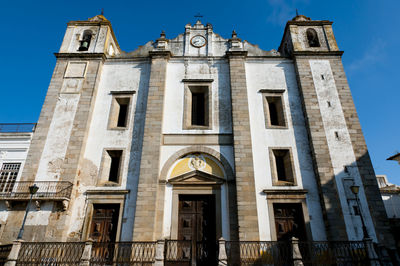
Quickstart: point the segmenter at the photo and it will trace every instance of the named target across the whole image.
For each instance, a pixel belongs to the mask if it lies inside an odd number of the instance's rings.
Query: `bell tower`
[[[73,21],[69,22],[59,53],[104,53],[111,57],[120,53],[120,49],[111,26],[111,23],[102,15],[98,15],[85,21]]]
[[[317,181],[327,236],[329,241],[358,240],[363,239],[363,235],[354,228],[361,228],[361,219],[354,213],[351,196],[347,192],[352,184],[359,186],[360,209],[363,215],[369,236],[375,241],[392,245],[387,225],[387,218],[383,215],[384,207],[380,195],[371,161],[368,152],[344,70],[341,57],[343,53],[339,49],[332,30],[332,22],[325,20],[313,20],[303,15],[298,15],[291,20],[287,22],[279,50],[282,55],[293,59],[300,94],[303,108],[313,162],[314,170]]]

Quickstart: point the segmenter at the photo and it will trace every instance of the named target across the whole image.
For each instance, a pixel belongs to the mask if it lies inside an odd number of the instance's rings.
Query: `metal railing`
[[[155,248],[156,242],[96,242],[93,243],[90,261],[90,265],[152,265],[155,260]]]
[[[33,195],[33,199],[60,199],[58,200],[70,199],[71,194],[73,185],[71,182],[65,181],[19,181],[15,182],[0,182],[0,199],[13,200],[22,200],[29,199],[30,196],[29,187],[35,184],[39,187],[38,191]]]
[[[10,252],[12,247],[12,244],[8,244],[6,245],[0,245],[0,265],[4,265],[4,263],[5,263]]]
[[[226,241],[226,250],[228,261],[228,265],[263,265],[267,264],[274,265],[289,265],[292,261],[292,244],[289,242],[265,241]]]
[[[302,258],[303,263],[307,264],[320,265],[368,265],[369,261],[367,248],[364,242],[360,241],[343,241],[338,242],[334,241],[330,242],[321,242],[317,241],[313,242],[300,242],[298,243]]]
[[[36,123],[0,123],[0,133],[19,133],[34,132],[36,127]]]
[[[192,257],[192,241],[190,240],[165,240],[164,260],[166,264],[180,263],[182,265],[186,265],[184,264],[190,265]]]
[[[23,242],[20,249],[17,261],[17,265],[79,265],[81,258],[82,254],[84,250],[85,243],[81,242],[33,242],[27,243]]]

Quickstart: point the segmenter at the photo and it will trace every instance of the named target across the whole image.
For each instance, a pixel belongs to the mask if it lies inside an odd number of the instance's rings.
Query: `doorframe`
[[[312,241],[312,233],[310,223],[310,218],[306,202],[306,196],[307,190],[301,189],[303,190],[266,190],[262,191],[267,195],[267,200],[269,219],[270,227],[271,241],[277,241],[274,210],[273,204],[281,203],[283,204],[292,203],[297,204],[301,204],[302,211],[303,215],[305,228],[305,232],[307,237],[307,240]]]
[[[215,207],[216,241],[222,236],[222,224],[221,201],[221,190],[219,186],[186,186],[188,185],[182,186],[173,186],[172,203],[172,209],[171,226],[171,230],[170,239],[178,239],[178,226],[179,204],[179,195],[215,195]]]
[[[82,241],[86,241],[90,239],[89,238],[91,227],[91,223],[95,204],[114,204],[119,205],[118,221],[117,226],[116,237],[115,241],[118,242],[120,239],[121,228],[124,208],[125,198],[126,194],[129,193],[129,190],[86,190],[87,198],[87,204],[85,216],[85,220],[83,225],[82,234],[82,238],[81,236]]]

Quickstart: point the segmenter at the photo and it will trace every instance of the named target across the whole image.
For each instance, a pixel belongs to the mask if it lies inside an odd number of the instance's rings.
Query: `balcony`
[[[34,194],[32,198],[35,203],[37,208],[40,209],[40,205],[42,201],[57,201],[62,203],[62,208],[65,209],[68,207],[68,203],[70,199],[73,185],[71,182],[65,181],[10,181],[6,182],[0,182],[0,200],[5,200],[8,208],[11,209],[12,207],[12,203],[16,201],[28,201],[30,197],[29,187],[35,184],[39,187],[38,191]]]
[[[36,127],[36,123],[0,123],[0,133],[27,133],[34,132]]]

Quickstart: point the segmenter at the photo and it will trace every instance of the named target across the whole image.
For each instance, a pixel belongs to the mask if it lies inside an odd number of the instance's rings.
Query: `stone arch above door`
[[[170,172],[170,178],[172,178],[191,171],[184,171],[190,169],[192,171],[201,171],[211,175],[219,177],[230,181],[234,180],[233,170],[227,159],[220,153],[210,148],[202,146],[191,146],[176,152],[167,160],[162,169],[160,175],[160,181],[165,181],[169,178],[168,175]],[[197,161],[197,163],[195,159],[196,155],[200,155],[204,154],[204,162],[202,163],[203,160]],[[179,165],[181,163],[182,168],[178,168],[176,173],[172,173],[176,169],[171,169],[171,167]],[[221,172],[217,170],[219,168],[214,166],[218,165],[219,163],[225,176],[221,176]],[[185,163],[188,163],[187,167],[185,167]],[[196,164],[201,164],[197,166],[196,167]],[[197,167],[200,169],[195,169]]]

